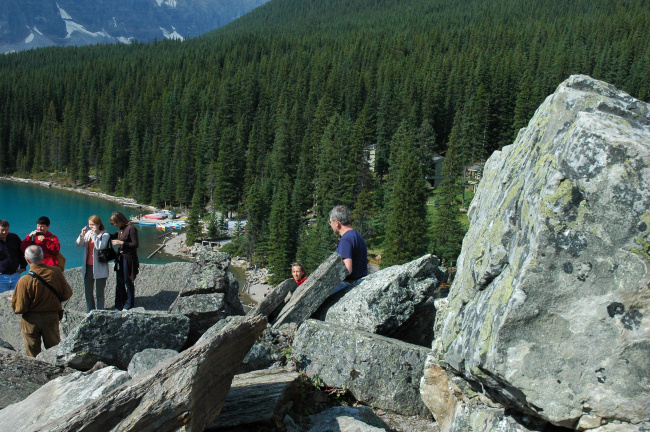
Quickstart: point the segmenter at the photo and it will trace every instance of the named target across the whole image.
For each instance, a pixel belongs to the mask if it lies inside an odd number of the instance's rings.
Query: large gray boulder
[[[235,370],[250,347],[266,326],[266,318],[257,316],[229,327],[143,374],[118,387],[103,397],[94,400],[60,417],[43,427],[48,432],[73,432],[110,431],[116,432],[145,431],[165,432],[170,431],[201,431],[219,415],[231,385]]]
[[[401,330],[401,326],[408,322],[435,292],[444,276],[439,267],[439,261],[435,256],[427,255],[405,264],[393,266],[368,275],[364,280],[349,291],[327,311],[325,321],[344,326],[392,337]],[[422,342],[429,347],[433,338],[433,325],[426,328],[413,327],[412,332],[421,335],[425,332],[428,336]],[[422,313],[423,316],[431,316],[430,311]],[[424,320],[424,324],[432,322]]]
[[[0,409],[22,400],[45,384],[54,379],[74,372],[73,369],[57,367],[39,360],[28,357],[15,351],[0,348]]]
[[[203,250],[196,255],[196,265],[192,274],[174,302],[169,306],[169,312],[175,314],[182,314],[190,318],[190,331],[188,337],[187,346],[194,344],[201,336],[205,332],[217,322],[229,316],[246,314],[239,298],[239,285],[234,275],[229,271],[230,261],[230,256],[225,253]]]
[[[344,280],[348,273],[342,258],[338,253],[334,252],[308,277],[306,281],[295,290],[289,302],[284,306],[273,325],[277,328],[284,324],[295,323],[299,325],[313,314],[331,294],[338,285]]]
[[[129,381],[130,377],[127,373],[114,367],[106,367],[95,371],[88,375],[78,372],[52,380],[44,385],[24,400],[9,406],[0,411],[0,428],[5,431],[22,432],[41,430],[50,422],[94,400],[104,397],[114,389]]]
[[[297,362],[299,368],[311,377],[317,376],[328,386],[348,389],[356,399],[366,404],[394,411],[402,414],[429,417],[430,413],[420,397],[419,384],[429,349],[370,333],[315,320],[307,320],[299,328],[295,336],[293,355]]]
[[[79,370],[89,370],[98,360],[126,370],[132,358],[135,354],[148,348],[169,349],[179,351],[185,344],[189,330],[189,320],[186,316],[157,312],[139,312],[134,310],[119,312],[94,310],[58,345],[42,355],[46,358],[51,358],[49,351],[54,350],[54,365],[66,365]]]
[[[511,408],[569,428],[618,421],[637,425],[650,418],[650,297],[647,290],[650,283],[650,106],[607,84],[584,76],[571,76],[539,108],[526,129],[521,130],[514,144],[496,153],[487,161],[482,179],[468,213],[471,222],[458,262],[458,271],[445,308],[438,309],[436,339],[433,345],[432,362],[478,383]]]

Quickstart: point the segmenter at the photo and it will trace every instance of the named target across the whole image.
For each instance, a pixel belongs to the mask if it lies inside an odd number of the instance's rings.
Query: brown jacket
[[[23,275],[17,283],[11,302],[14,313],[19,314],[25,314],[29,312],[57,312],[62,309],[60,301],[43,283],[29,275]],[[48,266],[41,264],[35,264],[30,267],[33,272],[39,275],[51,285],[57,292],[59,297],[64,301],[68,299],[72,296],[72,290],[60,269],[56,266]]]

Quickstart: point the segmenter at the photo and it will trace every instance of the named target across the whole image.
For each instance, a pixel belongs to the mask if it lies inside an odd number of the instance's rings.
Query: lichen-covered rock
[[[41,387],[22,401],[9,406],[0,411],[0,424],[3,431],[24,432],[38,430],[48,430],[42,428],[52,421],[96,399],[103,397],[130,379],[127,373],[114,367],[106,367],[98,370],[88,375],[78,372],[52,380]]]
[[[179,354],[178,352],[170,349],[161,349],[149,348],[135,354],[132,358],[128,366],[127,373],[133,378],[149,370],[154,368],[159,364]]]
[[[315,320],[307,320],[299,328],[295,336],[293,355],[297,362],[299,368],[311,377],[316,376],[329,386],[348,389],[356,399],[366,404],[408,415],[430,416],[429,411],[424,404],[419,394],[419,383],[429,349],[370,333]]]
[[[458,271],[445,308],[438,309],[432,360],[491,390],[496,398],[509,406],[561,426],[574,427],[584,416],[636,424],[650,417],[650,321],[649,269],[650,227],[650,107],[608,84],[583,76],[571,76],[539,108],[526,129],[521,130],[514,144],[496,153],[487,161],[479,188],[468,212],[471,222],[458,263]]]
[[[184,346],[189,330],[189,319],[182,315],[154,312],[144,312],[128,311],[120,312],[96,310],[87,315],[80,325],[54,348],[55,365],[66,365],[79,370],[88,370],[99,360],[126,370],[130,361],[135,354],[148,348],[158,348],[178,351]]]
[[[405,264],[393,266],[368,275],[364,280],[349,291],[327,311],[325,321],[340,325],[392,337],[401,330],[401,326],[414,316],[419,306],[427,302],[438,287],[443,276],[443,272],[439,269],[439,261],[435,256],[427,255]],[[429,336],[424,338],[423,344],[429,346],[433,337],[433,326],[423,329],[413,325],[412,331],[420,336],[424,333]],[[408,337],[407,333],[402,337]]]

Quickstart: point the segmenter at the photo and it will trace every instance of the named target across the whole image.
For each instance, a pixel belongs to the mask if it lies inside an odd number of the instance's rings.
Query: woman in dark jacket
[[[122,212],[113,212],[109,220],[111,224],[119,228],[117,232],[111,235],[112,245],[119,245],[118,256],[115,261],[116,282],[115,308],[118,310],[128,310],[134,307],[134,282],[139,270],[139,262],[137,254],[137,249],[139,245],[138,238],[138,232]]]

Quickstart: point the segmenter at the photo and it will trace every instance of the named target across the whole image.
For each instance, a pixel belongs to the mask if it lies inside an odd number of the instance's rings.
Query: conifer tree
[[[203,192],[203,188],[201,184],[195,189],[189,211],[187,222],[186,243],[187,246],[192,246],[198,238],[202,237],[202,224],[200,220],[200,214],[204,213],[203,198],[202,200]]]
[[[279,181],[274,195],[271,210],[269,222],[269,237],[268,260],[270,270],[273,274],[269,279],[272,284],[277,284],[291,276],[290,265],[295,255],[296,227],[295,218],[293,214],[290,199],[291,192],[288,179],[285,178]]]
[[[386,237],[383,244],[384,250],[381,263],[382,267],[404,263],[419,257],[425,253],[427,245],[427,231],[426,188],[413,135],[407,123],[403,120],[393,138],[393,149],[397,150],[388,177],[388,199],[386,205]]]

